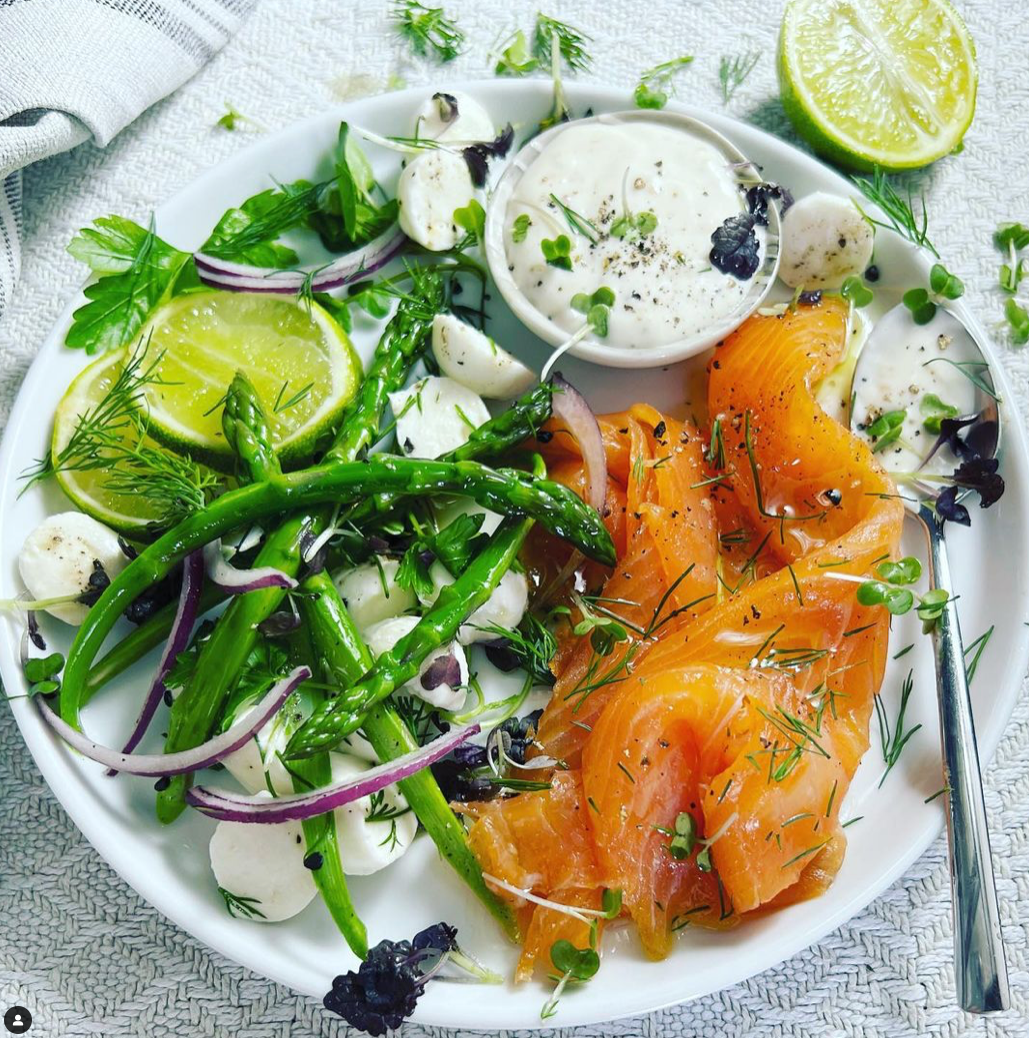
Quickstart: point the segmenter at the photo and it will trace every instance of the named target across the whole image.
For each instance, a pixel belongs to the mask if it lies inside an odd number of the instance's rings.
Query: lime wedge
[[[158,494],[148,495],[136,489],[131,492],[112,490],[108,482],[123,473],[113,459],[119,455],[119,450],[89,450],[65,467],[57,464],[56,479],[61,488],[80,510],[124,534],[140,536],[151,523],[163,526],[177,517],[169,514],[168,502]],[[80,417],[91,413],[106,400],[127,359],[127,348],[106,354],[82,371],[72,382],[56,409],[51,449],[54,460],[61,459],[79,424]],[[158,457],[166,455],[170,464],[184,464],[170,452],[146,435],[141,442],[135,424],[118,419],[105,425],[114,443],[133,451],[152,450]]]
[[[778,73],[783,106],[802,137],[821,155],[845,167],[868,170],[877,165],[888,171],[922,167],[957,148],[975,113],[977,73],[974,43],[958,14],[947,0],[789,0],[784,16],[778,50]]]
[[[344,331],[322,307],[289,297],[250,293],[212,291],[183,295],[162,306],[143,332],[147,367],[156,362],[154,375],[160,380],[144,389],[152,435],[172,448],[224,469],[231,461],[231,452],[225,441],[221,425],[224,396],[236,371],[241,369],[252,382],[268,414],[275,443],[284,462],[311,454],[319,441],[332,431],[347,403],[352,399],[362,376],[361,364]]]

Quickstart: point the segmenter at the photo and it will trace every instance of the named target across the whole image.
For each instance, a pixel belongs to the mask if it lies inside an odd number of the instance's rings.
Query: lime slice
[[[224,396],[236,371],[241,369],[253,384],[269,416],[274,441],[284,461],[311,454],[319,441],[332,430],[361,380],[361,365],[344,331],[322,307],[285,296],[213,291],[180,296],[161,307],[142,334],[147,344],[146,364],[157,363],[154,373],[161,383],[148,385],[144,392],[149,409],[152,434],[169,446],[223,469],[232,458],[221,425]]]
[[[166,525],[169,518],[166,504],[144,494],[113,491],[106,483],[119,472],[114,464],[106,465],[97,454],[90,452],[90,457],[68,468],[57,467],[56,479],[61,488],[80,510],[126,535],[139,534],[152,523]],[[104,400],[121,371],[127,357],[127,350],[123,349],[106,354],[82,371],[71,384],[56,409],[51,447],[54,459],[61,458],[79,423],[79,418],[93,411]],[[161,445],[145,436],[140,445],[136,428],[130,423],[119,421],[109,434],[129,449],[143,446],[170,455]]]
[[[976,102],[977,72],[974,44],[964,24],[948,0],[791,0],[786,9],[779,42],[778,71],[783,105],[798,131],[818,153],[841,165],[867,171],[877,164],[888,171],[921,167],[956,149],[972,120]]]

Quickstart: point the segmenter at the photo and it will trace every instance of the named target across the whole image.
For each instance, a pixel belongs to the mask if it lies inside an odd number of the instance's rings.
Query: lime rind
[[[948,0],[903,0],[883,6],[873,0],[791,0],[784,15],[778,50],[778,73],[783,107],[800,135],[821,155],[839,165],[866,172],[879,166],[892,172],[924,166],[957,149],[974,116],[977,87],[977,68],[974,44],[964,24]],[[892,146],[889,142],[891,125],[897,130]],[[842,110],[853,100],[849,114]]]
[[[278,454],[287,465],[309,457],[333,431],[345,407],[353,397],[361,377],[361,364],[344,330],[323,307],[291,297],[213,291],[180,297],[160,309],[143,333],[150,351],[161,358],[156,371],[168,384],[147,387],[151,435],[165,445],[223,471],[233,466],[233,457],[221,431],[221,403],[235,370],[243,370],[250,378],[267,410]],[[301,399],[291,407],[285,406],[300,392]]]

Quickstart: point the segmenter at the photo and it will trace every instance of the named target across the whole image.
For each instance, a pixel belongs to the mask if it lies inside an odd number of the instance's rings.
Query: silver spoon
[[[958,1000],[964,1010],[976,1013],[998,1012],[1009,1007],[1009,993],[982,782],[957,609],[952,593],[932,632],[939,703],[955,935],[955,963]],[[866,412],[859,403],[863,392],[873,399],[874,386],[904,381],[904,351],[913,351],[916,367],[954,373],[959,386],[951,379],[951,391],[965,393],[963,410],[980,416],[975,428],[976,444],[983,457],[995,457],[1000,443],[1000,417],[996,398],[963,375],[970,372],[992,387],[989,368],[977,337],[951,312],[940,309],[930,325],[916,326],[904,306],[897,306],[876,323],[858,359],[854,379],[854,402],[849,421],[854,428]],[[903,487],[908,515],[918,519],[928,541],[930,587],[953,590],[942,523],[932,505],[943,487],[932,479],[933,472],[952,471],[960,461],[944,449],[926,466],[915,464]],[[887,468],[912,458],[910,449],[902,446],[877,454]],[[952,361],[982,366],[957,368]]]

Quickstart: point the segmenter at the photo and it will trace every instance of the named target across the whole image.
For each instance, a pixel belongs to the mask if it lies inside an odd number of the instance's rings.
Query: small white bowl
[[[527,299],[509,271],[504,238],[505,216],[509,201],[521,177],[553,139],[568,128],[586,123],[619,124],[650,121],[685,131],[717,148],[726,158],[727,164],[744,164],[750,160],[723,135],[702,121],[683,114],[665,111],[631,110],[594,116],[555,126],[533,138],[514,157],[501,177],[488,203],[485,232],[485,252],[491,275],[510,309],[529,330],[548,343],[557,346],[567,341],[570,333],[542,313]],[[725,337],[761,306],[776,279],[779,263],[780,219],[778,205],[773,202],[768,208],[765,251],[761,267],[750,280],[747,292],[736,310],[701,333],[653,347],[637,348],[612,345],[589,335],[568,350],[570,354],[604,366],[627,368],[655,367],[686,359],[704,351]]]

